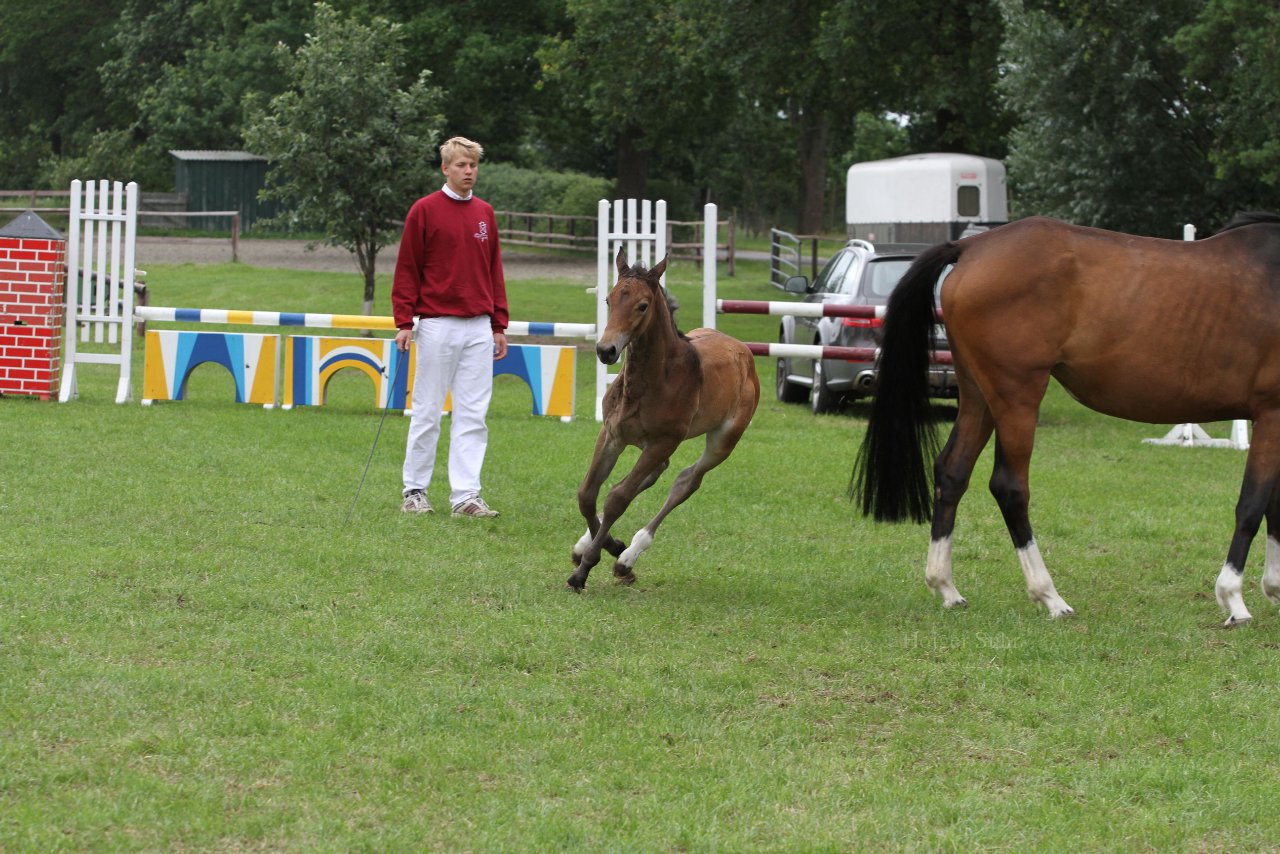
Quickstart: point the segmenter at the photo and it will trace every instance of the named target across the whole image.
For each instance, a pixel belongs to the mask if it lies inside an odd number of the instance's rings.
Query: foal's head
[[[678,305],[661,285],[661,277],[665,271],[667,262],[666,257],[650,270],[638,265],[633,267],[626,265],[622,249],[615,260],[619,276],[608,297],[608,321],[597,345],[597,354],[602,363],[611,365],[618,361],[624,348],[634,341],[646,339],[652,332],[670,329],[672,335],[679,335],[674,324],[674,313]]]

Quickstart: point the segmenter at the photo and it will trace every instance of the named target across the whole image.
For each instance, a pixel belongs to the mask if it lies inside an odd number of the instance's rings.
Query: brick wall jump
[[[62,341],[65,307],[65,241],[57,238],[12,237],[0,235],[0,395],[35,396],[45,400],[57,397],[62,365]]]

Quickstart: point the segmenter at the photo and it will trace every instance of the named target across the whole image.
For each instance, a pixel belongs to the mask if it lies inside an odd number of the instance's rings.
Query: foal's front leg
[[[600,488],[615,464],[618,454],[615,450],[612,461],[608,461],[608,470],[601,469],[602,476],[597,479],[591,479],[591,472],[597,470],[593,464],[579,492],[579,503],[580,511],[588,523],[587,530],[572,548],[571,559],[575,568],[579,567],[583,555],[594,538],[600,527],[600,517],[596,510],[596,502]],[[621,556],[627,545],[609,533],[603,540],[602,548],[615,557]],[[642,492],[653,485],[669,465],[669,461],[665,460],[647,477],[638,490]],[[606,461],[602,459],[601,466]]]
[[[582,541],[574,548],[575,555],[581,555],[576,569],[567,582],[570,588],[579,591],[584,588],[589,571],[599,562],[600,553],[607,541],[617,542],[609,533],[613,524],[624,513],[636,494],[653,482],[655,472],[661,472],[677,443],[654,443],[644,448],[632,471],[610,490],[605,500],[603,512],[595,522],[596,528],[591,528],[594,519],[595,499],[607,473],[599,474],[595,459],[580,492],[580,509],[586,517],[594,537],[581,550]],[[617,458],[616,451],[609,461],[610,468]],[[623,548],[619,542],[618,552],[611,553],[620,554]],[[596,448],[600,457],[601,442]]]
[[[634,566],[640,555],[651,546],[658,528],[666,516],[698,490],[705,474],[719,465],[726,459],[740,436],[740,432],[735,435],[723,437],[709,434],[704,452],[696,462],[682,471],[674,480],[664,505],[650,522],[633,536],[629,546],[619,556],[613,567],[613,573],[619,583],[631,584],[635,583]],[[660,470],[667,467],[665,460]]]
[[[574,545],[571,555],[573,566],[580,571],[583,559],[601,529],[601,519],[597,511],[597,502],[599,491],[613,469],[624,447],[624,443],[611,436],[606,426],[599,434],[591,462],[578,492],[579,509],[587,524],[587,531]],[[607,537],[603,545],[613,554],[619,554],[625,546],[614,538]],[[570,586],[579,589],[585,583],[586,573],[582,572],[581,584],[574,585],[572,577],[569,582]],[[574,578],[579,575],[575,571]]]

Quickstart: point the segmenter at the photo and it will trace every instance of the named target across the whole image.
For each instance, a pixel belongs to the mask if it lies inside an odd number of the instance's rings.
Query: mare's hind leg
[[[1071,615],[1075,612],[1058,594],[1035,541],[1029,519],[1029,467],[1039,400],[1037,396],[1035,405],[1024,405],[1004,412],[995,418],[996,430],[995,463],[990,483],[990,489],[998,504],[1017,553],[1024,574],[1029,598],[1047,608],[1052,618]]]
[[[1224,626],[1233,627],[1247,622],[1253,618],[1242,600],[1243,572],[1250,547],[1265,512],[1268,519],[1267,565],[1263,577],[1263,589],[1274,602],[1280,583],[1280,568],[1273,569],[1274,546],[1271,537],[1279,533],[1280,513],[1276,507],[1277,475],[1280,471],[1280,413],[1267,415],[1256,420],[1235,515],[1236,523],[1226,560],[1219,574],[1215,587],[1216,600],[1229,615]]]
[[[934,510],[931,523],[931,537],[925,576],[928,588],[941,597],[945,608],[968,605],[954,585],[952,569],[952,542],[957,506],[968,487],[971,474],[977,458],[988,441],[994,427],[990,414],[977,388],[967,377],[962,375],[960,379],[961,393],[956,421],[946,444],[934,464]]]
[[[1264,572],[1261,581],[1261,590],[1275,604],[1280,605],[1280,486],[1274,488],[1266,511],[1267,531]]]
[[[674,480],[662,508],[645,527],[636,532],[626,550],[619,556],[613,567],[613,574],[619,583],[632,584],[636,580],[633,570],[638,557],[652,544],[658,528],[667,515],[697,491],[706,473],[720,464],[728,457],[740,436],[741,430],[729,437],[723,430],[708,434],[703,454],[691,465],[679,473]]]

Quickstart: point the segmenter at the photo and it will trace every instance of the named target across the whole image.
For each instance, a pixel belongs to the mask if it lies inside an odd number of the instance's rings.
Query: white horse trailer
[[[846,211],[848,237],[865,239],[874,243],[935,243],[958,238],[967,230],[1002,223],[1008,219],[1005,165],[996,159],[960,153],[928,153],[854,164],[848,169]]]

